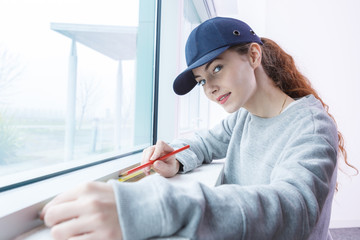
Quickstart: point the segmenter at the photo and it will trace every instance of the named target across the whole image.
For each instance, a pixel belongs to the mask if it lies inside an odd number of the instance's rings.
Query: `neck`
[[[255,74],[257,86],[255,91],[253,95],[245,105],[244,107],[250,112],[254,115],[264,118],[269,118],[274,117],[280,114],[290,103],[294,101],[293,99],[288,96],[276,86],[272,80],[265,73],[261,66],[255,70]]]

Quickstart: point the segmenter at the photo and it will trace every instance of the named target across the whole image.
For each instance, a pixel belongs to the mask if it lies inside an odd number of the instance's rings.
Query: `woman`
[[[156,161],[152,167],[162,176],[171,177],[180,172],[188,172],[204,163],[209,163],[214,159],[226,159],[222,184],[212,189],[196,182],[190,187],[172,185],[161,176],[150,176],[136,183],[128,184],[114,182],[111,188],[108,184],[93,183],[59,196],[45,207],[42,214],[48,226],[53,226],[53,235],[59,239],[66,239],[78,235],[75,239],[122,239],[144,239],[153,237],[175,235],[198,239],[332,239],[328,232],[332,200],[336,184],[337,159],[339,150],[346,157],[341,136],[331,115],[327,112],[327,108],[305,77],[298,72],[291,57],[272,41],[265,38],[260,39],[246,23],[235,19],[217,17],[202,23],[190,34],[186,47],[186,57],[188,68],[174,80],[174,90],[179,96],[187,93],[198,84],[202,86],[207,97],[221,105],[230,115],[214,128],[206,132],[196,134],[192,139],[177,139],[169,145],[161,141],[144,151],[142,163],[157,158],[174,149],[189,144],[191,148],[163,161]],[[88,219],[105,219],[103,223]],[[78,207],[86,203],[91,207]]]

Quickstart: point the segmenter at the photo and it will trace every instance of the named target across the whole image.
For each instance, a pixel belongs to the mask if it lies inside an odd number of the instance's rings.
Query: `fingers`
[[[148,148],[143,151],[142,159],[141,164],[143,164],[149,162],[149,160],[153,153],[155,149],[155,146],[152,146]],[[149,175],[150,173],[150,171],[151,167],[149,166],[150,167],[145,167],[143,170],[143,172],[146,174],[144,175]]]
[[[153,166],[156,171],[157,172],[161,175],[165,177],[172,177],[177,174],[177,173],[179,169],[179,164],[177,160],[173,161],[170,162],[170,164],[160,160],[154,162]]]
[[[110,188],[110,186],[104,183],[96,182],[88,182],[90,183],[83,184],[76,187],[68,191],[62,193],[57,196],[48,203],[45,205],[40,214],[40,218],[44,220],[44,217],[47,213],[49,209],[55,206],[61,205],[63,203],[76,201],[79,197],[85,194],[89,194],[93,192],[99,191],[99,189],[108,188]]]
[[[86,233],[88,234],[77,235],[79,236],[70,237],[68,240],[97,240],[99,239],[95,234],[91,233]]]
[[[114,240],[121,239],[122,237],[119,221],[116,208],[116,202],[113,190],[111,185],[105,183],[95,182],[90,182],[63,194],[60,195],[48,204],[42,215],[46,225],[52,227],[52,235],[55,240],[60,240],[71,239],[75,240],[88,239],[103,239]]]
[[[71,237],[67,240],[94,240],[98,239],[94,237],[94,234],[90,234],[92,233],[88,234],[84,234],[72,237]]]
[[[98,239],[93,235],[95,234],[87,233],[89,234],[84,234],[72,237],[71,237],[67,240],[94,240]]]
[[[55,205],[49,207],[46,212],[46,215],[42,216],[44,221],[46,226],[50,227],[62,222],[72,219],[76,218],[81,214],[81,210],[83,206],[78,202],[80,201],[71,201],[73,202],[68,202],[62,203]]]
[[[173,151],[174,149],[163,141],[159,140],[160,141],[157,141],[156,145],[150,147],[144,150],[142,159],[141,164],[143,164],[149,162],[149,160],[155,160],[167,153]],[[173,166],[167,166],[168,164],[173,165],[170,161],[168,160],[173,161],[172,156],[172,158],[166,159],[162,161],[163,162],[157,161],[155,162],[153,166],[155,170],[156,171],[161,175],[167,177],[169,177],[174,175],[177,173],[173,174],[174,173]],[[144,174],[149,176],[151,167],[150,166],[145,168],[143,170]],[[160,163],[155,164],[157,162],[158,162]]]
[[[94,220],[96,220],[89,216],[85,216],[83,217],[77,218],[58,224],[53,227],[52,226],[51,233],[52,237],[57,240],[68,239],[73,236],[83,236],[83,239],[90,239],[88,238],[91,234],[91,225],[92,225]]]
[[[160,157],[166,153],[174,151],[174,149],[163,141],[159,140],[158,140],[155,146],[155,150],[152,155],[150,159],[151,160],[155,160]]]
[[[43,219],[48,209],[51,207],[61,203],[75,200],[78,196],[78,187],[67,192],[62,193],[57,196],[48,203],[45,205],[40,214],[40,218]]]

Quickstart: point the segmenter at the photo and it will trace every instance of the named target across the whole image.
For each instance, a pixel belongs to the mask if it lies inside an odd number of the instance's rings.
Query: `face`
[[[251,64],[250,57],[247,55],[241,55],[233,50],[227,50],[216,58],[216,59],[204,65],[192,70],[196,81],[202,86],[207,97],[211,100],[221,105],[227,112],[231,113],[236,111],[242,107],[246,107],[247,103],[255,91],[256,87],[256,80],[254,72],[254,68]]]

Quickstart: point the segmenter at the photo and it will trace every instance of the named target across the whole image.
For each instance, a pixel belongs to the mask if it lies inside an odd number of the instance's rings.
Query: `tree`
[[[98,99],[99,99],[99,81],[96,81],[95,77],[84,77],[79,79],[79,85],[77,101],[79,107],[80,113],[80,117],[78,126],[78,130],[80,130],[88,107],[96,104]]]

